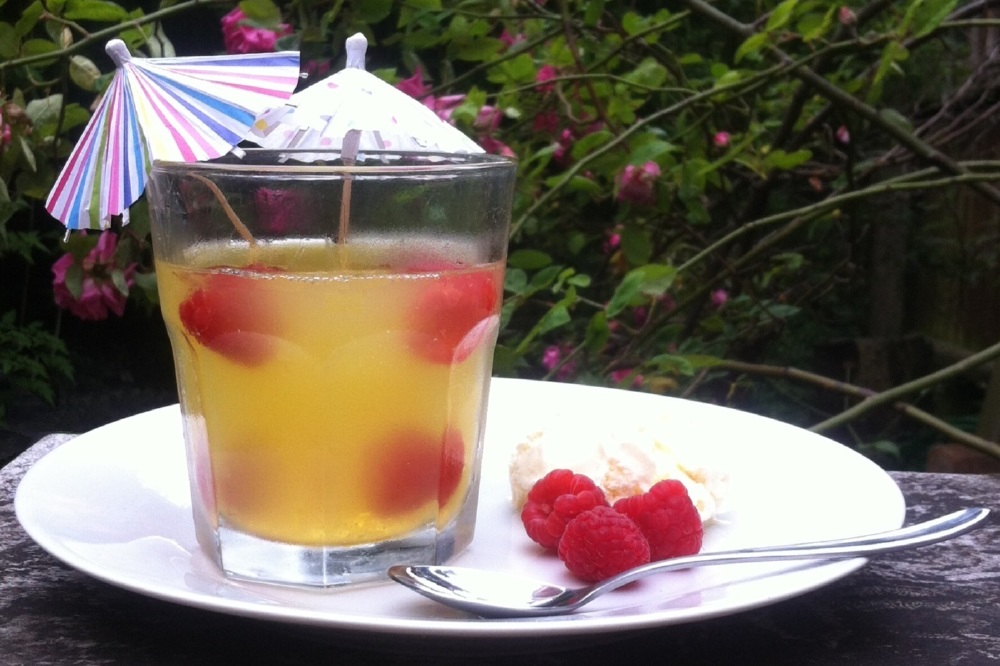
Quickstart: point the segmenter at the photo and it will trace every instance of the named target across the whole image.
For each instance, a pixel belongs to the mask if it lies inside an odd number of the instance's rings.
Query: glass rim
[[[298,174],[395,174],[400,175],[479,171],[516,167],[517,159],[485,153],[462,153],[371,150],[358,151],[355,164],[331,163],[316,159],[298,160],[295,155],[329,155],[332,162],[341,160],[344,151],[340,149],[299,148],[295,149],[247,148],[211,160],[192,162],[165,160],[153,160],[151,171],[173,172],[186,171],[265,174],[269,173]],[[410,161],[406,163],[393,162]]]

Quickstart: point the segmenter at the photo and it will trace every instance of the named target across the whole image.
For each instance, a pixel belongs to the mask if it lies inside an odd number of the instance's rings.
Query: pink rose
[[[710,298],[712,303],[717,309],[721,309],[727,302],[729,298],[728,292],[723,289],[718,289],[711,292]]]
[[[430,87],[423,82],[422,70],[419,67],[411,77],[402,80],[397,83],[395,87],[405,93],[416,99],[420,100],[428,94]]]
[[[112,276],[116,270],[122,270],[114,263],[117,237],[112,231],[103,231],[100,236],[97,243],[84,258],[81,264],[83,275],[79,298],[75,297],[67,284],[67,272],[78,262],[70,252],[65,254],[52,265],[54,300],[58,306],[85,320],[102,320],[107,318],[109,310],[122,317],[127,297],[127,291],[123,293],[115,284]],[[136,263],[130,263],[124,268],[123,277],[127,286],[133,286]]]
[[[729,133],[724,131],[721,131],[716,133],[713,137],[713,144],[717,147],[723,148],[729,146],[731,137]]]
[[[514,151],[506,144],[493,137],[485,136],[478,140],[479,145],[483,148],[486,153],[500,155],[505,157],[516,158]]]
[[[228,54],[243,54],[273,52],[278,38],[291,34],[292,30],[291,25],[281,23],[277,31],[271,29],[254,27],[250,25],[244,12],[238,6],[221,19],[221,24],[225,49]]]
[[[536,72],[536,82],[538,90],[544,93],[551,92],[554,88],[554,84],[548,83],[558,76],[558,72],[554,66],[550,65],[544,65]]]
[[[642,205],[650,205],[656,202],[655,182],[661,173],[659,165],[652,161],[647,161],[643,166],[628,165],[619,174],[616,179],[617,190],[615,198],[619,201]]]

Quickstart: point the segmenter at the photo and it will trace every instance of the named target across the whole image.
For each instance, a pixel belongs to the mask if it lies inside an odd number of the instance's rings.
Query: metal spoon
[[[865,536],[780,546],[750,548],[680,557],[654,562],[629,570],[593,585],[576,588],[567,588],[505,573],[461,567],[419,565],[399,565],[389,568],[388,575],[394,580],[437,602],[486,618],[532,617],[563,614],[576,610],[604,593],[648,575],[700,566],[786,560],[825,559],[846,559],[883,553],[936,543],[965,533],[983,521],[990,512],[984,508],[970,508],[907,527]]]

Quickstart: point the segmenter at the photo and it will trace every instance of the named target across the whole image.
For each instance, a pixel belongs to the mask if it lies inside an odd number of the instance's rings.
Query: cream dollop
[[[568,469],[591,478],[602,488],[611,503],[621,498],[644,492],[661,479],[675,479],[683,482],[704,523],[713,520],[722,510],[729,487],[729,476],[726,471],[701,459],[695,446],[671,444],[668,424],[662,419],[633,426],[620,423],[611,426],[576,418],[554,418],[545,427],[526,434],[515,446],[509,467],[512,501],[518,511],[522,507],[530,490],[539,479],[554,469]]]

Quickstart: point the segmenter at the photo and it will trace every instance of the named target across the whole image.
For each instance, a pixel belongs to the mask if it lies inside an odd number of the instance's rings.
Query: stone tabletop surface
[[[802,665],[816,664],[941,665],[1000,664],[1000,526],[995,515],[1000,507],[1000,475],[890,473],[906,497],[908,524],[968,506],[984,506],[995,510],[985,527],[941,545],[876,558],[858,571],[819,590],[762,608],[700,622],[590,640],[580,638],[558,642],[492,641],[459,642],[417,637],[374,639],[214,613],[149,598],[99,582],[60,563],[32,542],[14,516],[13,499],[18,481],[34,462],[72,436],[51,434],[0,470],[0,663],[4,666],[64,664],[190,665],[215,664],[425,664],[490,666],[511,663],[553,666],[604,662],[699,665],[733,664]]]

